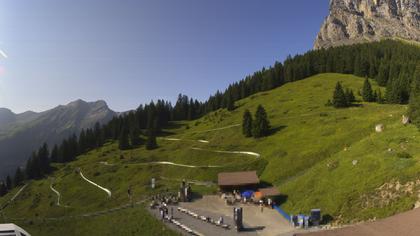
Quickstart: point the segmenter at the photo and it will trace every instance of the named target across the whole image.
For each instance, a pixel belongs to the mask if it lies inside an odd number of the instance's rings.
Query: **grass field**
[[[357,91],[361,89],[364,79],[349,75],[335,74],[322,74],[301,81],[290,83],[271,91],[257,94],[236,103],[237,108],[232,112],[221,110],[209,114],[197,120],[176,123],[167,132],[172,134],[165,138],[177,138],[181,141],[158,139],[159,148],[150,152],[142,148],[125,151],[118,150],[117,143],[109,143],[101,148],[79,157],[76,161],[64,166],[56,165],[57,171],[50,177],[55,179],[54,187],[62,194],[61,203],[70,207],[55,206],[56,196],[50,189],[51,179],[32,181],[28,186],[4,212],[6,219],[13,219],[35,235],[86,235],[96,231],[103,235],[135,235],[138,230],[146,230],[145,235],[174,234],[152,219],[142,207],[125,209],[97,217],[89,217],[84,220],[69,217],[113,208],[128,203],[127,190],[131,184],[137,201],[153,193],[167,189],[175,191],[181,179],[204,181],[215,181],[218,171],[256,170],[263,180],[276,186],[288,199],[281,205],[289,213],[307,212],[312,208],[321,208],[323,213],[330,215],[337,221],[343,223],[387,216],[411,208],[417,200],[417,185],[410,193],[399,190],[391,191],[393,198],[378,196],[376,189],[385,183],[399,181],[403,184],[417,179],[420,167],[418,163],[420,147],[419,133],[414,126],[401,125],[401,117],[407,110],[407,106],[364,103],[345,109],[336,109],[323,105],[331,98],[336,82],[341,81],[343,85]],[[261,139],[243,138],[240,125],[245,108],[253,112],[260,103],[267,109],[272,128],[272,135]],[[112,191],[112,198],[108,199],[106,193],[86,182],[74,171],[79,167],[86,177]],[[161,161],[194,166],[220,166],[215,168],[194,168],[164,165],[146,165],[146,163]],[[193,190],[201,194],[215,193],[217,187],[193,186]],[[219,153],[213,151],[247,151],[261,154],[260,158],[243,154]],[[158,178],[158,189],[152,191],[148,185],[152,177]],[[385,132],[375,133],[375,124],[385,124]],[[0,203],[7,201],[17,190],[0,199]],[[46,218],[66,216],[63,220],[46,220]],[[110,222],[124,225],[123,229],[114,226]],[[209,143],[197,142],[206,139]],[[372,82],[375,89],[379,88]]]

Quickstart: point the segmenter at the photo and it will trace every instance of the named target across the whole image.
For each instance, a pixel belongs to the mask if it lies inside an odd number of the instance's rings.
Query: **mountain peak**
[[[315,49],[372,41],[377,41],[386,38],[401,38],[416,41],[420,41],[420,16],[419,12],[420,6],[419,0],[330,0],[330,13],[321,28],[314,45]]]
[[[6,108],[0,108],[0,114],[14,114],[10,109]]]

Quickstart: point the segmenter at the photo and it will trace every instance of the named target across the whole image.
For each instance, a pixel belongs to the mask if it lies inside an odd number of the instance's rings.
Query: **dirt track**
[[[317,232],[304,234],[297,234],[300,236],[364,236],[395,236],[393,235],[402,236],[416,236],[420,235],[420,226],[419,222],[420,216],[420,208],[399,214],[380,220],[373,222],[363,223],[338,229]]]

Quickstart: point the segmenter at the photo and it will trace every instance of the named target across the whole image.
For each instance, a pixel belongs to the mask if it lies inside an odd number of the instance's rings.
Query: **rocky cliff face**
[[[386,38],[401,38],[416,41],[420,41],[420,0],[330,0],[330,13],[323,24],[315,42],[314,48],[317,49],[369,41],[375,41]]]

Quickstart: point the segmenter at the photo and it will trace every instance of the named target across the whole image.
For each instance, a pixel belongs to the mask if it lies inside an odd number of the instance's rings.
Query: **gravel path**
[[[190,168],[222,168],[223,166],[210,165],[204,166],[197,166],[193,165],[179,164],[171,162],[164,161],[160,161],[158,162],[154,162],[136,163],[126,163],[123,165],[168,165],[181,167]],[[106,162],[100,162],[100,164],[111,166],[116,165],[114,164],[110,164]]]
[[[193,140],[187,139],[171,138],[160,138],[160,139],[168,141],[190,141],[195,142],[206,143],[206,144],[210,142],[206,140]]]
[[[219,153],[232,154],[240,154],[253,156],[257,158],[260,158],[261,155],[258,153],[246,151],[231,151],[215,150],[205,149],[201,148],[193,147],[192,150],[203,151]]]
[[[182,213],[177,210],[177,206],[169,206],[169,210],[171,207],[173,208],[174,218],[177,221],[188,227],[197,231],[206,236],[212,236],[216,235],[231,236],[237,235],[250,236],[258,236],[256,229],[248,228],[248,231],[246,231],[239,233],[234,229],[234,223],[232,217],[223,215],[224,223],[225,223],[231,226],[231,229],[226,229],[216,226],[195,218],[189,215]],[[218,220],[221,215],[210,212],[197,209],[189,209],[200,215],[207,216],[212,218]],[[165,220],[165,224],[170,228],[186,236],[190,235],[173,224],[166,221]],[[150,213],[157,218],[160,219],[159,212],[157,209],[149,209]],[[170,209],[169,215],[171,211]]]
[[[106,192],[109,198],[111,198],[112,194],[110,190],[103,187],[90,180],[85,177],[81,171],[80,170],[80,175],[84,180],[98,188]]]
[[[57,206],[66,207],[70,207],[66,205],[61,205],[60,202],[61,196],[60,192],[53,187],[53,181],[54,183],[53,179],[50,185],[50,189],[57,195],[57,200],[56,204]]]
[[[196,133],[204,133],[216,131],[227,129],[237,127],[241,125],[239,124],[233,124],[235,125],[224,126],[226,127],[217,128],[208,130],[193,132]]]

